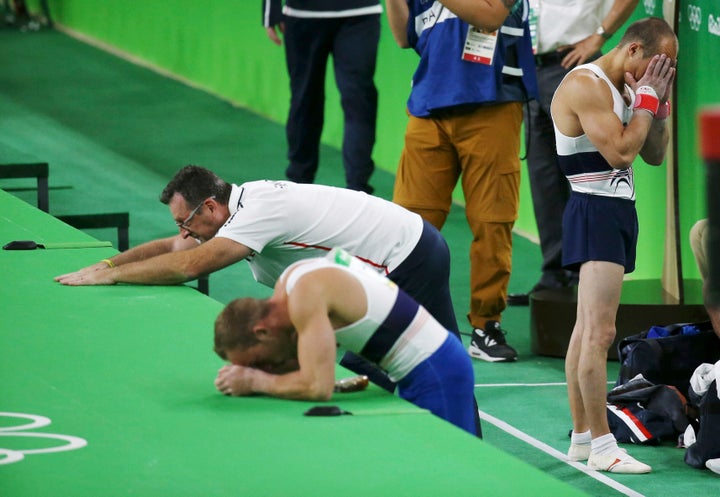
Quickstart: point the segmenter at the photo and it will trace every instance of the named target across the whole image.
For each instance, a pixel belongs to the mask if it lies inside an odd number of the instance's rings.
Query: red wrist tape
[[[654,116],[656,115],[659,105],[659,100],[655,91],[652,87],[646,86],[640,86],[636,91],[635,101],[634,103],[633,110],[640,109],[648,111]]]
[[[659,106],[657,111],[654,117],[657,120],[661,120],[665,119],[670,116],[671,112],[671,108],[670,101],[666,101],[664,104],[660,105]]]

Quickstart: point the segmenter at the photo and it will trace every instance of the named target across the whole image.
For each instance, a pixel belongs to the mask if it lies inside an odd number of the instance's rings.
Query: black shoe
[[[472,333],[471,341],[468,352],[471,357],[491,362],[509,362],[517,360],[517,351],[507,344],[505,337],[505,333],[498,322],[489,320],[485,324],[485,329],[475,328]]]
[[[508,306],[529,306],[529,293],[515,293],[513,294],[508,294],[506,302]]]
[[[364,184],[366,185],[359,185],[361,186],[353,185],[347,185],[347,189],[364,192],[370,195],[374,194],[374,187],[368,184]]]
[[[538,282],[528,293],[508,294],[506,302],[508,306],[529,306],[529,301],[530,295],[535,292],[547,289],[552,288],[551,286],[547,286]],[[564,285],[557,285],[557,287],[561,287]]]

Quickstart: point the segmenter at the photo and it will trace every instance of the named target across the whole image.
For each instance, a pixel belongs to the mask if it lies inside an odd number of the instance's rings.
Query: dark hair
[[[623,46],[633,42],[639,42],[643,47],[644,58],[648,58],[661,53],[663,43],[668,39],[672,39],[677,43],[675,34],[672,28],[664,19],[656,17],[649,17],[637,21],[631,24],[627,29],[617,46]]]
[[[211,171],[202,167],[194,165],[187,165],[178,171],[161,193],[160,197],[160,201],[164,204],[168,205],[173,196],[178,193],[183,197],[188,205],[196,205],[209,197],[214,195],[217,202],[224,205],[228,205],[230,194],[232,189],[231,185],[226,182]]]
[[[242,298],[231,301],[221,312],[216,319],[214,331],[214,350],[222,359],[226,359],[226,351],[240,347],[248,348],[260,342],[252,330],[256,323],[268,314],[270,306],[267,301],[253,298]]]

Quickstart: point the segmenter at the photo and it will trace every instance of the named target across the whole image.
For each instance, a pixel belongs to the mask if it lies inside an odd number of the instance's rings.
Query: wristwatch
[[[603,39],[607,40],[611,38],[612,34],[606,32],[603,26],[601,24],[594,33],[600,35]]]

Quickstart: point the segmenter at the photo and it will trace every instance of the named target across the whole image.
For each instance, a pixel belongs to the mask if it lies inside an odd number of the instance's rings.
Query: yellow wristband
[[[109,268],[114,268],[115,266],[115,264],[109,259],[104,259],[100,261],[106,263]]]

